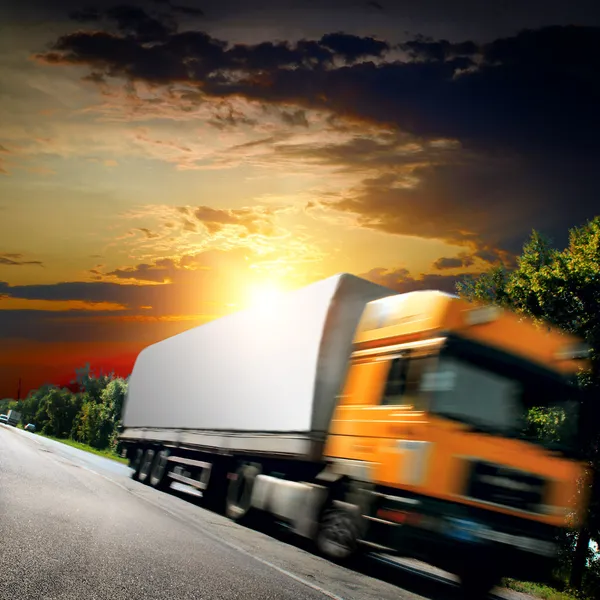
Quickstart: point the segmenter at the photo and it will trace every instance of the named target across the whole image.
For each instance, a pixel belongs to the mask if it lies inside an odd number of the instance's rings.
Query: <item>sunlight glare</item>
[[[274,307],[282,296],[284,292],[282,288],[273,282],[265,282],[260,284],[257,284],[250,289],[249,299],[250,301],[250,305],[257,308],[268,309]]]

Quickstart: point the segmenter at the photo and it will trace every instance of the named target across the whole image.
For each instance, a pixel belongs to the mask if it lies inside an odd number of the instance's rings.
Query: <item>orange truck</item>
[[[121,444],[137,480],[163,490],[176,481],[200,490],[207,506],[241,522],[260,515],[281,522],[313,541],[321,553],[332,560],[358,560],[363,551],[390,553],[418,559],[457,574],[467,598],[483,598],[503,576],[545,581],[556,563],[558,534],[579,524],[588,500],[576,492],[587,471],[577,451],[578,395],[573,376],[587,365],[587,352],[579,340],[552,328],[543,328],[496,307],[475,305],[436,290],[401,294],[344,273],[287,294],[273,306],[244,310],[182,333],[143,349],[135,363],[124,408]],[[531,409],[553,413],[562,427],[550,441],[534,433],[527,417]]]

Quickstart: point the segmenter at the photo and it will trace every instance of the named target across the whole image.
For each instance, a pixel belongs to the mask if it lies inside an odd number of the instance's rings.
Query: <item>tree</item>
[[[599,471],[600,409],[597,399],[600,388],[600,217],[596,217],[583,226],[570,231],[568,247],[561,251],[554,248],[549,240],[535,230],[525,245],[514,270],[509,271],[503,266],[497,266],[477,278],[468,277],[457,285],[459,295],[469,300],[492,302],[533,318],[539,323],[547,322],[585,339],[592,349],[590,374],[580,376],[580,383],[584,391],[582,398],[582,426],[580,436],[582,448],[586,452],[594,477],[590,508],[586,523],[577,537],[571,572],[571,586],[581,588],[587,558],[590,535],[597,539],[600,532],[600,488],[597,475]],[[543,426],[544,416],[538,413],[537,418]]]
[[[96,375],[92,371],[88,362],[84,367],[76,370],[76,379],[71,383],[79,385],[79,391],[86,394],[89,399],[95,402],[102,402],[102,392],[114,377],[113,374],[102,374]]]
[[[55,389],[50,390],[46,396],[45,404],[45,408],[48,419],[43,432],[61,438],[67,438],[71,433],[75,419],[82,405],[81,396],[72,394],[68,389]]]
[[[97,449],[104,449],[109,446],[112,434],[114,428],[114,424],[110,417],[109,409],[103,404],[95,402],[88,398],[83,404],[78,420],[77,435],[77,439]]]
[[[108,409],[112,420],[116,423],[121,419],[121,415],[124,402],[127,391],[127,382],[120,378],[114,378],[106,385],[101,394],[101,401]]]

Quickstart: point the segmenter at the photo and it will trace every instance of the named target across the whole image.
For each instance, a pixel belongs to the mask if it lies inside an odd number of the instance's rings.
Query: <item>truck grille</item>
[[[508,508],[511,508],[532,513],[541,513],[547,481],[540,477],[517,470],[487,462],[479,461],[470,461],[470,471],[467,483],[466,496],[471,499]]]

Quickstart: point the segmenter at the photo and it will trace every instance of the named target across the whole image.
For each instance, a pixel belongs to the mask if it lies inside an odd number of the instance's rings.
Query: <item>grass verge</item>
[[[581,600],[582,597],[566,591],[560,591],[546,585],[534,583],[518,581],[511,579],[504,579],[502,583],[503,586],[514,591],[525,593],[534,596],[543,600]]]
[[[83,443],[66,438],[59,438],[52,436],[46,435],[36,432],[36,434],[67,445],[86,452],[110,459],[123,464],[128,464],[128,460],[121,457],[111,450],[100,450]]]

